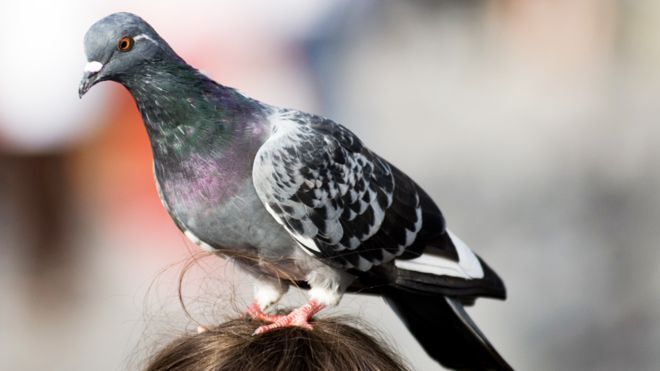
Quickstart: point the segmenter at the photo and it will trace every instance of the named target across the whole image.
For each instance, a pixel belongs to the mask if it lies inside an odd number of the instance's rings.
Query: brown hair
[[[310,331],[302,328],[290,327],[276,330],[260,335],[252,335],[255,329],[263,323],[247,318],[238,318],[221,324],[202,333],[185,335],[173,341],[154,355],[145,371],[214,371],[218,370],[261,371],[304,371],[311,370],[346,371],[403,371],[408,370],[399,357],[386,347],[381,340],[377,339],[357,328],[346,324],[347,320],[333,319],[315,319],[313,323],[314,329]]]

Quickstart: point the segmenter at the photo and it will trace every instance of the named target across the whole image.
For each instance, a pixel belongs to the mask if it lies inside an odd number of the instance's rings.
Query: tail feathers
[[[506,289],[502,280],[484,261],[478,258],[484,273],[483,277],[478,279],[473,279],[444,275],[440,275],[412,270],[404,269],[398,269],[395,281],[396,285],[407,288],[411,290],[429,294],[440,294],[454,297],[458,297],[469,301],[478,297],[488,297],[498,299],[506,299]]]
[[[447,229],[446,232],[436,237],[422,254],[413,258],[399,258],[394,262],[397,269],[396,284],[417,291],[440,294],[455,297],[460,297],[467,300],[482,296],[502,299],[506,298],[506,290],[503,282],[497,274],[459,238]],[[454,255],[449,254],[445,251],[455,251]]]
[[[383,295],[387,303],[397,314],[429,355],[445,367],[458,370],[513,370],[511,366],[501,357],[465,311],[462,304],[458,300],[440,295],[432,295],[422,294],[391,286]]]

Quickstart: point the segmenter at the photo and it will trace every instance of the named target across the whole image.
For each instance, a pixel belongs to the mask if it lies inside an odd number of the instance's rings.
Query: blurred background
[[[197,250],[182,237],[160,204],[152,178],[151,155],[144,128],[129,93],[114,83],[101,83],[78,101],[77,88],[85,61],[81,39],[91,23],[114,11],[132,11],[149,21],[182,57],[217,80],[265,102],[326,115],[354,130],[371,148],[407,172],[431,194],[446,214],[449,225],[505,279],[510,294],[507,302],[481,300],[469,312],[506,359],[518,370],[657,370],[660,366],[660,233],[660,124],[660,3],[652,0],[467,0],[354,1],[186,1],[139,1],[3,2],[0,6],[0,315],[0,370],[137,370],[154,349],[200,323],[213,325],[234,314],[250,300],[251,290],[245,276],[211,256],[190,267],[182,293],[191,315],[187,316],[178,302],[178,275]],[[355,313],[376,326],[416,370],[439,370],[380,299],[348,295],[334,314]],[[285,303],[300,304],[305,296],[294,292]]]

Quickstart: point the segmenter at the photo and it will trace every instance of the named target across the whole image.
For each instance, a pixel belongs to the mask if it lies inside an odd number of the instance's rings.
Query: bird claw
[[[254,331],[253,335],[258,335],[280,328],[296,326],[297,327],[301,327],[309,330],[313,330],[313,326],[309,322],[313,316],[321,310],[324,306],[311,299],[310,302],[286,315],[274,316],[266,315],[275,321],[267,320],[264,321],[273,323],[261,326]]]
[[[275,322],[285,315],[274,315],[268,314],[263,312],[259,304],[254,300],[248,307],[246,313],[247,315],[256,320],[267,322]]]

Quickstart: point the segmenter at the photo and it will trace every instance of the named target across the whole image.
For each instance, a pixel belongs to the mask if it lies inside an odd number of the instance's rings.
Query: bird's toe
[[[255,301],[248,306],[246,311],[246,315],[256,320],[273,323],[285,316],[283,315],[275,315],[264,313],[259,304]]]
[[[301,327],[309,330],[313,330],[313,326],[309,323],[314,315],[324,307],[323,305],[319,304],[312,299],[310,302],[301,307],[294,310],[287,315],[281,316],[270,324],[261,326],[255,330],[254,335],[262,334],[279,328],[290,327]]]

